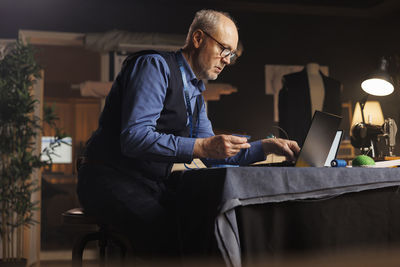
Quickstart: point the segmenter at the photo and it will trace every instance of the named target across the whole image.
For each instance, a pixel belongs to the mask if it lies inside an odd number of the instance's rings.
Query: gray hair
[[[208,9],[204,9],[197,12],[196,13],[191,25],[190,26],[188,33],[186,38],[185,47],[189,45],[191,41],[192,36],[195,31],[199,29],[206,31],[208,33],[213,34],[216,30],[219,21],[220,15],[222,15],[232,20],[236,27],[237,28],[236,22],[234,20],[227,12],[222,12]]]

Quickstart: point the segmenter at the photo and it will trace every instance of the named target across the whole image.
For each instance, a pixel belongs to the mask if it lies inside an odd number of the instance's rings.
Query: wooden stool
[[[122,258],[125,258],[127,250],[131,247],[128,240],[123,236],[111,230],[108,225],[99,223],[95,218],[85,215],[84,210],[80,208],[75,208],[67,211],[62,214],[64,224],[87,225],[98,225],[100,229],[96,232],[88,233],[78,238],[75,242],[73,246],[72,255],[72,265],[77,267],[81,267],[83,258],[83,252],[88,242],[93,241],[98,241],[100,256],[100,266],[105,266],[106,247],[109,241],[111,241],[117,245],[121,250]]]

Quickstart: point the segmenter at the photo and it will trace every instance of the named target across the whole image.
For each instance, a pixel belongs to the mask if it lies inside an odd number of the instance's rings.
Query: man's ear
[[[201,45],[203,41],[204,43],[204,34],[201,30],[197,29],[199,30],[194,31],[192,35],[193,44],[195,48],[199,48]]]

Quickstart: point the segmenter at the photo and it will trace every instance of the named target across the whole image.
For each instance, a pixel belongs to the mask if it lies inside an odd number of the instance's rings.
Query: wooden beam
[[[41,209],[33,211],[33,219],[39,223],[31,225],[30,227],[24,227],[23,255],[27,260],[27,266],[40,266],[41,233],[40,235],[41,225]],[[36,100],[38,100],[36,107],[35,105],[34,115],[41,119],[43,118],[44,80],[44,71],[41,71],[41,78],[36,80],[37,81],[33,87],[32,93],[33,93]],[[32,174],[31,179],[37,183],[39,190],[33,193],[32,192],[31,201],[34,202],[41,202],[41,169],[35,169]],[[35,140],[35,154],[39,155],[41,151],[41,132],[39,131],[37,136]]]
[[[56,32],[46,31],[22,30],[19,30],[19,39],[25,42],[27,41],[31,44],[40,45],[46,45],[67,46],[84,46],[84,42],[85,34],[81,33]]]

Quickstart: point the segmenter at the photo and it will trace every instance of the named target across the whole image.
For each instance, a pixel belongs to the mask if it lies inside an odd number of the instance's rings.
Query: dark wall
[[[329,66],[330,76],[342,82],[343,86],[342,101],[356,101],[362,98],[363,93],[359,85],[364,74],[378,67],[379,56],[399,54],[400,44],[400,37],[395,34],[400,22],[380,19],[343,18],[335,17],[295,16],[256,14],[239,14],[240,30],[240,36],[245,46],[245,50],[237,65],[226,71],[220,79],[236,85],[239,89],[239,93],[224,97],[219,103],[210,103],[209,109],[216,125],[226,127],[236,127],[242,131],[251,130],[250,134],[260,137],[266,136],[270,131],[275,132],[272,128],[272,96],[264,95],[264,64],[272,64],[304,65],[310,62],[315,62]],[[384,115],[394,118],[398,122],[400,110],[397,104],[399,100],[398,89],[393,95],[378,98],[382,105]],[[227,105],[236,107],[233,116],[229,116]]]
[[[193,7],[185,7],[175,4],[173,0],[169,1],[161,0],[58,0],[37,0],[33,1],[29,0],[0,0],[0,38],[15,38],[19,29],[29,29],[53,31],[80,32],[84,33],[89,32],[101,32],[114,29],[119,29],[140,32],[149,32],[176,33],[185,34],[197,8]]]
[[[397,31],[400,25],[399,20],[387,18],[360,18],[323,16],[278,15],[234,10],[231,13],[238,22],[240,36],[245,48],[244,53],[237,64],[224,70],[217,82],[229,82],[239,89],[238,93],[223,97],[220,102],[209,102],[209,113],[215,128],[249,133],[256,138],[266,136],[271,130],[273,114],[272,107],[272,97],[264,94],[264,64],[275,64],[303,65],[310,62],[315,62],[329,66],[330,76],[343,83],[343,101],[355,101],[361,98],[360,80],[365,73],[372,70],[376,67],[380,56],[399,54],[400,44],[400,37]],[[140,32],[153,32],[185,34],[196,10],[213,6],[178,5],[183,1],[143,0],[133,1],[115,0],[111,1],[43,0],[1,0],[0,5],[0,38],[16,38],[19,29],[76,32],[100,32],[115,29],[119,29]],[[400,110],[398,106],[399,95],[398,90],[393,95],[379,98],[386,117],[392,117],[398,122]],[[228,6],[226,11],[230,11]]]

